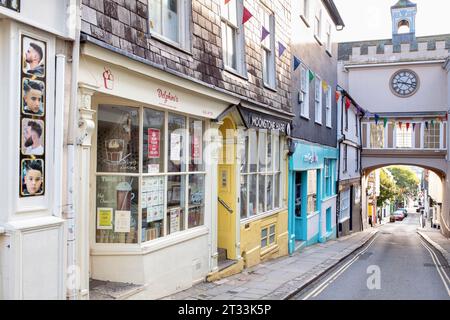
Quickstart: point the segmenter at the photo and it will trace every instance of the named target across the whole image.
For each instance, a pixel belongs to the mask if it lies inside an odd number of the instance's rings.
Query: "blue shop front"
[[[319,242],[325,242],[336,237],[336,206],[337,194],[336,189],[338,149],[317,144],[310,143],[298,140],[293,140],[294,147],[294,151],[289,160],[289,237],[289,252],[291,253],[303,247]]]

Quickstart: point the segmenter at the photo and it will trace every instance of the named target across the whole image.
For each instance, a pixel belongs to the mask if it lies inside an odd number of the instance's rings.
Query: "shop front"
[[[289,252],[291,253],[305,246],[319,242],[324,242],[336,236],[336,175],[336,164],[338,156],[338,149],[321,145],[305,142],[298,140],[293,140],[293,153],[289,161],[289,232],[290,236],[289,243]]]
[[[88,261],[89,279],[138,284],[145,288],[135,297],[155,299],[185,289],[202,280],[215,268],[213,260],[215,227],[217,223],[217,161],[213,146],[218,132],[217,124],[211,121],[236,101],[226,95],[151,67],[87,42],[82,48],[79,86],[80,116],[88,138],[84,142],[79,156],[81,165],[79,169],[81,183],[78,187],[81,212],[86,221],[79,227],[87,232],[79,236],[88,239],[88,246],[80,249]],[[84,281],[88,281],[88,276],[84,274]]]
[[[339,183],[339,195],[338,224],[338,231],[339,237],[351,234],[353,232],[362,231],[363,226],[361,198],[361,178],[357,178]]]
[[[218,120],[220,125],[219,130],[222,136],[222,147],[219,153],[218,176],[218,245],[217,269],[207,278],[210,282],[241,271],[245,268],[253,266],[265,260],[287,255],[288,232],[287,227],[287,155],[286,138],[290,135],[291,125],[289,117],[267,112],[263,109],[248,105],[238,105],[226,111]]]

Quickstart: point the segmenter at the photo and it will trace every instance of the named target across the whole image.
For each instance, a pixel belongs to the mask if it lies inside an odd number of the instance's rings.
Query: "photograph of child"
[[[40,77],[45,77],[45,43],[26,37],[23,37],[23,69],[24,73],[35,76]]]
[[[43,160],[24,159],[22,162],[22,167],[21,188],[22,196],[35,196],[43,194],[43,179],[44,175],[43,170]]]
[[[22,119],[22,154],[29,155],[44,155],[44,148],[43,144],[44,138],[43,136],[44,132],[44,123],[42,120]]]
[[[23,111],[25,114],[42,116],[44,113],[44,99],[45,85],[43,82],[26,78],[23,81]]]

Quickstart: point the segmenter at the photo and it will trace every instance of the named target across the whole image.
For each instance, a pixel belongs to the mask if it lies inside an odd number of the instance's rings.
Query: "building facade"
[[[298,68],[293,72],[291,89],[292,95],[291,99],[295,115],[293,126],[292,139],[290,143],[289,178],[289,249],[291,253],[302,247],[319,241],[323,242],[336,236],[336,191],[338,151],[336,147],[337,127],[337,116],[336,101],[334,97],[337,81],[337,48],[333,43],[333,35],[336,29],[343,28],[344,24],[335,6],[333,1],[311,1],[293,2],[292,13],[292,47],[292,53],[298,60]]]
[[[70,264],[68,257],[69,248],[66,239],[70,238],[64,213],[65,201],[62,190],[64,120],[64,108],[70,96],[71,76],[74,70],[70,59],[75,38],[75,30],[70,22],[75,18],[75,1],[46,1],[42,3],[29,0],[16,1],[0,1],[0,70],[4,81],[0,91],[0,102],[2,113],[0,121],[0,131],[3,137],[0,146],[5,153],[0,162],[0,175],[4,181],[0,186],[0,287],[0,299],[66,299],[66,271]]]
[[[337,137],[338,141],[339,156],[338,181],[339,185],[338,190],[338,202],[336,220],[338,225],[337,232],[337,236],[343,236],[355,232],[362,231],[364,218],[362,215],[361,168],[361,153],[362,149],[361,126],[361,121],[365,112],[363,108],[355,106],[357,104],[345,90],[337,90],[336,98],[338,102],[337,107],[338,115],[338,119],[337,123],[338,133]]]
[[[80,257],[86,264],[82,269],[81,291],[89,289],[89,279],[133,283],[145,287],[136,298],[159,298],[189,287],[206,279],[213,280],[232,274],[271,258],[287,254],[288,233],[287,190],[287,138],[291,131],[292,106],[289,88],[290,82],[291,54],[288,46],[290,34],[288,21],[290,13],[290,1],[252,1],[232,0],[226,3],[216,0],[171,1],[162,7],[158,6],[159,1],[107,1],[83,1],[81,28],[81,58],[78,85],[80,118],[83,122],[86,133],[77,153],[80,165],[75,173]],[[261,30],[268,31],[262,40]]]
[[[339,44],[339,82],[361,105],[368,106],[370,112],[362,124],[363,151],[362,155],[363,183],[363,191],[369,174],[375,169],[390,165],[410,165],[432,170],[439,175],[443,184],[448,187],[448,122],[448,74],[444,66],[449,55],[450,35],[416,37],[415,31],[421,27],[415,23],[417,5],[409,1],[399,1],[391,10],[393,29],[392,39],[343,43]],[[444,200],[442,220],[448,222],[448,205]],[[368,203],[363,203],[363,210],[367,210],[369,217],[371,208]],[[380,94],[380,90],[387,93]]]

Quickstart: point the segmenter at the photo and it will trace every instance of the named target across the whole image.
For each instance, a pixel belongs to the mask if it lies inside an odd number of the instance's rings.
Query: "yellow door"
[[[219,129],[222,135],[222,147],[220,151],[218,170],[218,247],[227,250],[227,259],[236,259],[236,249],[235,245],[236,239],[236,180],[235,174],[236,166],[236,158],[235,154],[236,148],[234,136],[235,136],[235,127],[231,119],[227,118]]]

